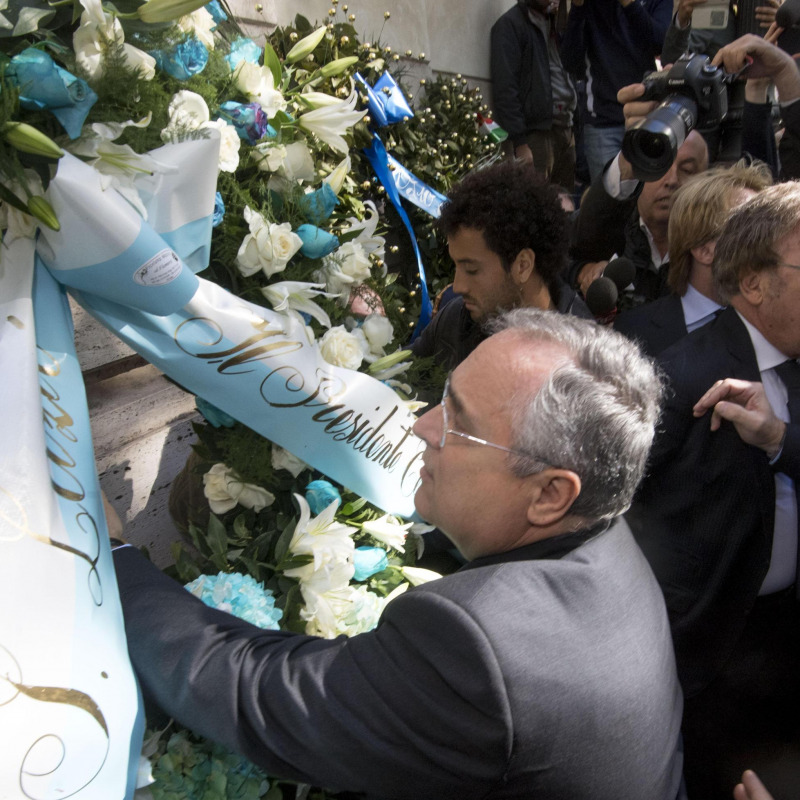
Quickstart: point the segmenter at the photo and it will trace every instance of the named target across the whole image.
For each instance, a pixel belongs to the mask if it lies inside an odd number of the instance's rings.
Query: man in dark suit
[[[520,308],[501,319],[495,332],[454,371],[441,404],[417,421],[414,432],[427,443],[415,502],[419,514],[444,529],[470,563],[461,571],[408,591],[388,604],[374,632],[331,640],[259,629],[200,603],[126,544],[117,545],[114,552],[131,658],[145,690],[171,715],[201,733],[235,748],[273,775],[380,798],[610,800],[675,800],[680,782],[679,730],[681,703],[662,594],[625,524],[617,519],[629,503],[644,468],[662,389],[651,364],[624,337],[572,317]]]
[[[771,184],[771,175],[765,165],[750,166],[740,163],[728,168],[715,168],[695,177],[676,192],[669,220],[669,245],[670,259],[667,278],[670,294],[622,313],[614,321],[615,329],[638,342],[646,353],[656,356],[690,332],[710,322],[722,308],[713,280],[711,269],[716,241],[731,210]]]
[[[689,335],[662,354],[661,362],[672,388],[645,480],[627,517],[658,578],[666,598],[686,705],[683,728],[686,751],[686,779],[690,798],[729,798],[743,766],[752,766],[769,782],[769,767],[785,742],[797,735],[800,721],[797,604],[796,599],[798,520],[795,485],[800,476],[800,427],[791,406],[800,398],[796,360],[800,355],[800,216],[800,183],[769,187],[733,212],[717,242],[713,268],[718,293],[731,304],[714,322]],[[704,412],[713,407],[711,421]]]

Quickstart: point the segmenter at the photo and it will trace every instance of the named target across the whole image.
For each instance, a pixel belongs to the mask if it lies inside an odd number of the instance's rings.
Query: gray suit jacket
[[[678,742],[682,706],[663,598],[648,566],[623,521],[590,539],[575,533],[474,562],[457,573],[408,592],[387,605],[377,630],[348,639],[323,640],[303,635],[259,630],[229,615],[207,608],[129,547],[117,550],[115,557],[131,657],[144,689],[182,723],[243,753],[270,774],[380,798],[459,798],[546,798],[550,800],[673,800],[677,794],[681,767]]]

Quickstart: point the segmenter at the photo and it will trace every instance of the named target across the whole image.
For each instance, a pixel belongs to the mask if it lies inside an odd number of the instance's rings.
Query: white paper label
[[[151,258],[135,272],[133,277],[135,282],[143,286],[158,286],[170,283],[178,277],[181,273],[182,262],[176,253],[171,248],[165,248]]]

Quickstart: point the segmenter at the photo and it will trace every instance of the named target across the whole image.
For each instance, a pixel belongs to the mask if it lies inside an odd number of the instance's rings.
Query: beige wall
[[[410,49],[415,57],[406,63],[415,78],[429,76],[431,72],[460,73],[476,84],[486,86],[489,76],[489,31],[495,20],[513,5],[515,0],[482,0],[465,3],[461,0],[340,0],[335,20],[341,20],[350,13],[355,15],[354,25],[363,41],[375,41],[379,36],[383,45],[387,44],[402,55]],[[259,18],[269,25],[290,23],[298,12],[313,22],[327,19],[331,3],[325,0],[262,0],[260,13],[255,12],[255,0],[232,0],[231,4],[243,21]],[[422,64],[416,57],[420,52],[426,55]],[[388,21],[383,20],[387,9],[391,15]],[[349,6],[346,13],[341,10],[343,5]]]

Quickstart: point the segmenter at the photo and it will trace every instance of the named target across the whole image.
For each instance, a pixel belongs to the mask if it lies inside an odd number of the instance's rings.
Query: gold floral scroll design
[[[30,527],[27,513],[21,501],[4,487],[0,486],[0,542],[11,542],[18,541],[26,536],[44,544],[83,560],[90,566],[87,578],[89,591],[95,605],[100,606],[103,601],[102,584],[97,566],[100,556],[100,532],[93,516],[83,505],[79,505],[75,519],[78,526],[83,532],[93,536],[95,555],[81,550],[69,544],[55,540],[45,534],[39,533]]]
[[[101,709],[91,696],[79,690],[61,687],[31,685],[23,682],[21,669],[17,660],[8,649],[0,645],[0,708],[9,704],[21,696],[25,696],[37,702],[73,708],[78,716],[58,713],[48,722],[45,709],[35,719],[43,730],[27,748],[18,767],[19,788],[25,796],[34,800],[58,800],[72,796],[86,787],[97,777],[106,761],[110,744],[109,728]],[[49,724],[58,725],[65,730],[47,730]]]

